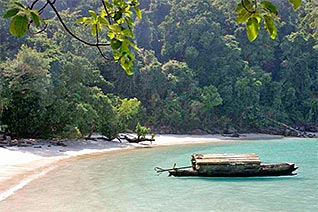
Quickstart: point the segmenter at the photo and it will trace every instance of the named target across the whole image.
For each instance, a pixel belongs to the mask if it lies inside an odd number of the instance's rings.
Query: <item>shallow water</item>
[[[115,153],[109,153],[102,156],[83,159],[66,164],[42,178],[36,180],[6,200],[0,203],[0,211],[72,211],[105,211],[109,212],[118,211],[128,212],[153,211],[232,211],[238,212],[257,211],[318,211],[318,139],[309,140],[301,139],[285,139],[283,140],[245,141],[177,146],[141,149]],[[229,178],[201,178],[197,177],[187,178],[168,178],[165,173],[157,177],[153,169],[156,166],[168,168],[178,161],[178,166],[186,166],[190,164],[190,155],[194,153],[257,153],[264,163],[294,162],[300,168],[295,172],[299,174],[295,176],[273,177]]]

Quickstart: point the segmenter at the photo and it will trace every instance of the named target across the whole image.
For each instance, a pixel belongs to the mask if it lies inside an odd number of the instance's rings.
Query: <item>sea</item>
[[[86,157],[62,163],[59,167],[48,173],[44,176],[33,181],[8,198],[0,202],[0,212],[7,212],[96,212],[100,211],[111,212],[193,212],[250,212],[318,212],[318,139],[278,139],[276,140],[257,140],[196,144],[179,145],[151,148],[143,148],[126,151],[111,152],[96,156]],[[166,173],[159,175],[154,171],[154,167],[171,168],[175,162],[179,166],[190,166],[190,156],[195,153],[256,153],[260,157],[264,164],[273,163],[290,162],[294,163],[299,167],[296,171],[297,175],[291,176],[267,177],[249,177],[245,178],[239,177],[228,178],[220,177],[209,178],[199,177],[186,177],[182,178],[168,177]]]

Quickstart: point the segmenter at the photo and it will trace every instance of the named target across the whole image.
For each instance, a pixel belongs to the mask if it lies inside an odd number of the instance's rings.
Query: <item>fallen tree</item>
[[[314,137],[309,135],[304,131],[302,131],[294,128],[286,124],[275,120],[271,118],[267,117],[268,120],[285,128],[289,130],[297,133],[297,137],[309,138]]]
[[[125,139],[130,143],[139,143],[145,141],[150,141],[152,145],[153,140],[154,141],[156,140],[153,138],[140,137],[130,138],[126,135],[125,134],[124,139]]]

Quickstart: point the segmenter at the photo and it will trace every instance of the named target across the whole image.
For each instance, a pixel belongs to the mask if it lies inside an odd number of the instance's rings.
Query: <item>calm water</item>
[[[214,211],[233,211],[237,212],[244,211],[304,211],[313,212],[318,211],[318,140],[296,140],[286,139],[284,140],[250,141],[229,143],[188,145],[135,150],[104,155],[99,157],[89,158],[66,164],[42,178],[36,180],[6,200],[0,203],[0,211],[68,211],[105,211],[109,212],[118,211],[128,212],[153,211],[195,211],[199,212]],[[189,165],[192,153],[257,153],[265,163],[293,162],[300,167],[297,171],[298,175],[294,176],[273,177],[233,178],[168,178],[165,173],[157,177],[153,170],[154,166],[170,167],[177,161],[179,166]]]

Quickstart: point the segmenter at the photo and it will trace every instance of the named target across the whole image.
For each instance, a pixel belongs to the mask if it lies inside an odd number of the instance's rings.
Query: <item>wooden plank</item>
[[[204,158],[200,159],[202,158],[198,158],[196,159],[192,159],[195,160],[212,160],[210,161],[215,160],[261,160],[258,158]]]
[[[198,153],[200,154],[192,154],[195,155],[210,156],[239,156],[254,155],[258,155],[254,153],[251,153],[239,154],[233,153],[224,153],[218,154],[220,153],[215,153],[209,154],[211,153],[205,154],[204,153],[202,154]]]
[[[236,160],[260,160],[260,158],[258,157],[236,157],[238,158],[234,157],[223,158],[221,157],[218,157],[214,158],[195,158],[192,160],[227,160],[231,159]]]
[[[210,158],[205,158],[203,159],[193,159],[196,160],[212,160],[210,161],[215,160],[261,160],[258,158],[212,158],[214,159]]]
[[[237,163],[241,162],[244,163],[244,162],[248,163],[246,162],[251,163],[259,163],[262,161],[258,160],[197,160],[199,161],[195,161],[195,164],[209,163],[213,164],[211,163]]]
[[[192,155],[192,161],[193,165],[217,165],[238,164],[247,164],[251,165],[255,164],[256,165],[260,165],[261,161],[259,157],[254,153],[250,153],[252,154],[196,154]]]
[[[225,159],[195,159],[194,163],[197,164],[232,164],[230,163],[242,164],[246,163],[251,164],[260,164],[261,162],[261,160],[257,159],[238,159],[229,158]]]
[[[258,158],[258,154],[257,156],[254,152],[253,154],[195,154],[191,156],[194,158],[201,158],[199,159],[208,158]]]

